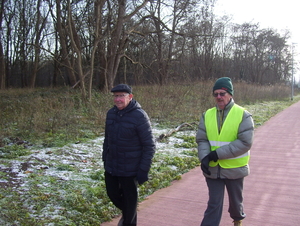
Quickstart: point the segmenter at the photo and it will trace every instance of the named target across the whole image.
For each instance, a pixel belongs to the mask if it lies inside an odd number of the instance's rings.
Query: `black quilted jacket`
[[[103,145],[102,159],[104,162],[105,170],[114,176],[124,176],[122,177],[136,176],[138,170],[143,170],[147,172],[150,170],[152,159],[155,152],[155,141],[153,136],[149,118],[145,111],[144,111],[136,100],[133,99],[125,109],[120,110],[115,106],[108,111],[107,114],[105,132],[105,139]]]

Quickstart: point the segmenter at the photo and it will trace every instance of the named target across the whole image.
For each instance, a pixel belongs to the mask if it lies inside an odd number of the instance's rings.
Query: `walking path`
[[[255,131],[254,143],[251,149],[251,155],[250,166],[251,172],[249,176],[245,178],[244,191],[244,206],[247,216],[243,222],[243,226],[281,226],[300,225],[300,216],[299,212],[300,204],[300,198],[298,194],[300,189],[300,102],[298,102],[276,115]],[[138,226],[199,226],[203,216],[208,198],[208,194],[206,184],[200,168],[198,167],[183,175],[181,180],[173,182],[171,186],[162,189],[149,196],[146,200],[139,204],[138,215]],[[233,226],[232,220],[227,212],[228,206],[227,194],[225,198],[223,216],[220,226]],[[112,221],[101,224],[103,226],[116,226],[120,218],[116,218]]]

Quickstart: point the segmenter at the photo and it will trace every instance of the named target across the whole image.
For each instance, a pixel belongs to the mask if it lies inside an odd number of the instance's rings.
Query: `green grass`
[[[110,201],[106,195],[101,157],[101,148],[102,140],[92,140],[98,137],[103,137],[103,131],[106,112],[111,107],[113,103],[110,95],[97,92],[93,92],[93,100],[89,103],[82,103],[79,90],[60,89],[50,90],[41,89],[37,90],[9,90],[0,92],[1,119],[0,126],[0,204],[1,208],[0,217],[0,225],[98,225],[102,222],[109,220],[120,212]],[[160,142],[149,174],[150,180],[138,188],[140,202],[156,190],[170,185],[172,181],[180,179],[182,174],[199,165],[194,134],[202,112],[214,105],[210,90],[211,82],[193,84],[167,87],[153,86],[134,87],[134,95],[148,113],[155,128],[170,130],[185,122],[195,125],[195,128],[185,128]],[[256,127],[263,125],[268,119],[299,100],[300,96],[296,96],[292,102],[289,97],[290,87],[260,87],[242,83],[235,85],[235,101],[244,107],[252,113]],[[22,178],[13,177],[12,168],[24,174]],[[180,139],[180,142],[172,142],[172,138]],[[161,134],[155,134],[157,138]]]
[[[19,156],[26,155],[30,154],[30,152],[27,148],[22,145],[14,144],[11,145],[3,147],[0,147],[0,158],[4,158],[11,159],[15,158]]]
[[[80,169],[75,167],[78,163],[74,161],[74,166],[70,166],[59,162],[55,165],[55,160],[48,165],[50,169],[40,168],[32,168],[25,173],[29,176],[23,179],[22,187],[16,188],[0,189],[1,192],[0,203],[3,208],[0,214],[0,221],[1,225],[9,225],[16,221],[20,225],[47,225],[51,223],[57,225],[99,225],[100,222],[108,221],[117,214],[121,214],[119,210],[115,208],[106,195],[104,180],[104,171],[100,164],[86,173],[82,173]],[[173,156],[168,153],[158,152],[153,159],[153,164],[149,174],[150,180],[139,187],[139,197],[140,201],[158,189],[169,186],[172,181],[180,179],[182,174],[188,172],[189,169],[196,167],[199,163],[196,149],[182,151],[180,150]],[[52,167],[52,176],[46,173],[47,170],[51,170]],[[63,156],[56,155],[57,158],[64,159]],[[65,179],[62,175],[70,178]],[[50,160],[44,159],[47,163]]]
[[[251,105],[244,105],[244,106],[248,111],[252,113],[253,119],[255,123],[255,127],[261,126],[262,124],[268,120],[273,116],[280,112],[291,105],[292,104],[300,100],[300,96],[296,96],[294,100],[292,101],[288,100],[284,101],[265,101]]]

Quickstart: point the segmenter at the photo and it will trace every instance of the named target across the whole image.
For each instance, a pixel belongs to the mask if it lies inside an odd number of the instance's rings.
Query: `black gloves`
[[[207,155],[209,156],[209,160],[212,161],[217,162],[218,158],[219,159],[216,151],[212,151]]]
[[[147,181],[148,181],[148,172],[141,170],[139,170],[137,174],[137,180],[139,184],[140,185]]]
[[[209,160],[210,162],[209,157],[209,155],[208,155],[204,157],[201,162],[201,170],[205,173],[209,175],[211,175],[211,172],[208,170],[209,166]]]
[[[207,169],[209,169],[209,162],[212,161],[217,162],[218,158],[218,156],[216,152],[217,151],[211,151],[208,155],[203,158],[201,162],[201,168],[203,172],[209,175],[211,175],[211,172]]]

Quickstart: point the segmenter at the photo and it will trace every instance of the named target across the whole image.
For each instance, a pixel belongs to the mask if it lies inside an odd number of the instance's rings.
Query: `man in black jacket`
[[[107,112],[102,158],[104,162],[105,172],[105,179],[107,194],[116,207],[122,210],[122,217],[118,225],[125,226],[135,226],[137,223],[137,213],[138,193],[137,188],[138,184],[142,184],[148,180],[148,175],[155,150],[155,141],[153,136],[149,118],[147,114],[136,100],[134,100],[131,87],[125,84],[120,84],[111,89],[115,106]]]

